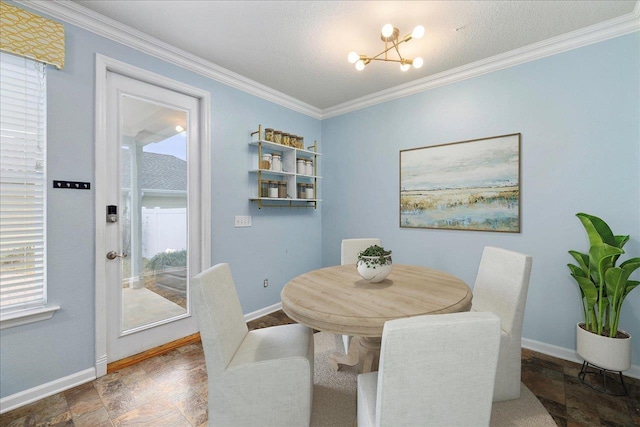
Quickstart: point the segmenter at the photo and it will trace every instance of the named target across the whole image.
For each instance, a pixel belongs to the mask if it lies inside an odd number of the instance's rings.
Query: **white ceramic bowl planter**
[[[628,333],[619,330],[627,335],[627,338],[612,338],[599,335],[585,330],[578,323],[577,328],[577,353],[586,361],[595,366],[611,371],[625,371],[631,368],[631,337]]]
[[[393,265],[392,264],[391,256],[388,255],[384,257],[386,262],[383,264],[379,263],[380,256],[361,256],[357,263],[357,269],[362,278],[373,283],[377,283],[385,280],[392,270]]]

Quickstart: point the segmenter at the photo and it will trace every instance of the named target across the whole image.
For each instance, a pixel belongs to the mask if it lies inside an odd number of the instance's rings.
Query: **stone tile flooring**
[[[91,427],[136,425],[157,427],[206,426],[207,416],[207,378],[203,352],[200,344],[191,344],[112,373],[93,381],[0,415],[0,426],[84,426]],[[577,364],[523,349],[522,358],[522,381],[537,396],[553,417],[559,426],[640,426],[640,380],[625,378],[631,394],[625,397],[613,397],[595,391],[580,382],[577,377],[580,368]],[[249,328],[254,329],[293,322],[283,312],[279,311],[248,323]]]

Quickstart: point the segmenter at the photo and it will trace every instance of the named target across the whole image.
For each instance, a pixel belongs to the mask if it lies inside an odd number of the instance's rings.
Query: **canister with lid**
[[[260,197],[269,197],[269,181],[267,180],[261,180],[260,185]]]
[[[278,196],[278,181],[269,181],[269,198],[277,198]]]
[[[278,171],[278,172],[282,171],[282,157],[280,153],[272,153],[271,168],[272,171]]]
[[[306,184],[302,183],[298,183],[297,187],[297,193],[298,199],[305,199],[306,197]]]
[[[274,131],[272,128],[266,128],[265,131],[265,136],[264,138],[266,141],[273,142],[274,134],[273,135]]]
[[[287,196],[287,182],[285,181],[281,181],[279,182],[278,183],[278,198],[286,198]]]
[[[286,146],[289,146],[290,144],[290,134],[285,132],[283,132],[282,135],[282,144]]]
[[[314,199],[314,189],[313,184],[308,184],[306,185],[305,198],[308,199]]]
[[[310,159],[305,159],[305,174],[308,175],[312,175],[314,174],[313,167],[313,161]]]
[[[297,166],[296,170],[297,174],[301,174],[302,175],[306,174],[306,168],[305,159],[303,158],[297,158]]]
[[[282,142],[282,132],[278,130],[274,130],[274,137],[273,142],[279,144],[283,143]]]
[[[271,168],[272,159],[272,155],[270,154],[262,154],[262,157],[260,163],[260,169],[267,170]]]

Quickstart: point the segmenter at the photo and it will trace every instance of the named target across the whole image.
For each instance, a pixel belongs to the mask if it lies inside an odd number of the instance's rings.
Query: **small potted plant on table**
[[[359,274],[366,280],[373,283],[381,282],[390,274],[392,267],[391,251],[387,251],[382,247],[374,244],[358,254],[358,260],[356,264]]]

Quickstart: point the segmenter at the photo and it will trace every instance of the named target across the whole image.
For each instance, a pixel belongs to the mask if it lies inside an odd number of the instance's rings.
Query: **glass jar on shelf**
[[[262,157],[260,162],[259,169],[268,170],[270,170],[272,161],[272,155],[270,154],[262,154]]]
[[[282,181],[278,182],[278,198],[287,198],[287,182],[285,181]]]
[[[310,176],[314,175],[313,166],[313,161],[310,159],[305,159],[305,174]]]
[[[278,196],[278,181],[269,181],[269,190],[268,197],[271,198],[277,198]]]
[[[305,198],[308,199],[314,199],[314,189],[313,184],[307,184],[306,187],[305,194]]]
[[[278,130],[274,130],[274,135],[273,142],[278,144],[282,144],[282,132]]]
[[[265,141],[273,142],[274,138],[274,130],[271,128],[266,128],[264,137]]]
[[[282,155],[279,153],[272,153],[271,156],[272,157],[271,162],[271,170],[281,172],[282,170]]]
[[[283,132],[282,135],[282,145],[289,146],[290,144],[290,134],[285,132]]]
[[[297,162],[296,173],[299,174],[303,175],[306,174],[306,168],[305,159],[303,158],[297,158]]]
[[[260,185],[260,197],[265,197],[263,198],[269,197],[269,181],[267,180],[261,180]]]
[[[298,183],[297,188],[297,198],[300,199],[305,199],[306,197],[306,184],[304,183]]]

